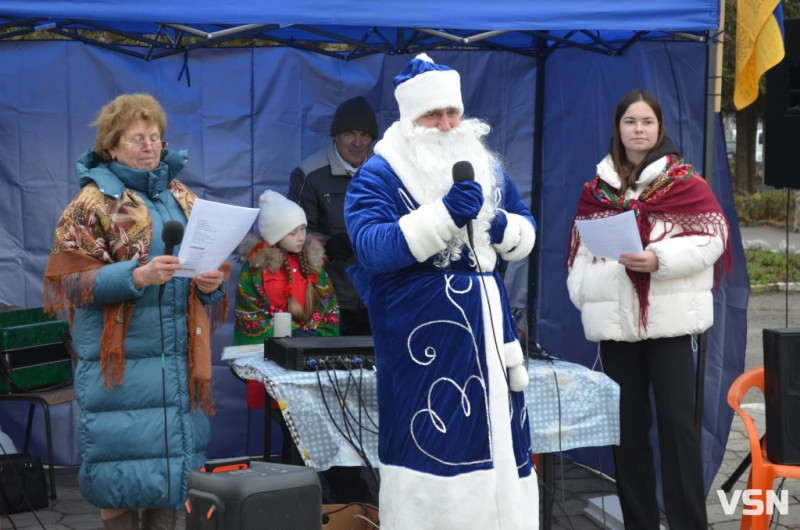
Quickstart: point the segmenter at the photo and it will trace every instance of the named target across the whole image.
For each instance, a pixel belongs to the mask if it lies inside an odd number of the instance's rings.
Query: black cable
[[[159,295],[158,304],[158,309],[160,329],[161,349],[161,364],[162,386],[162,405],[164,425],[164,438],[166,469],[167,491],[167,507],[171,507],[171,483],[170,460],[170,456],[168,440],[168,425],[166,395],[166,358],[165,347],[164,328],[162,312],[161,298]]]
[[[346,411],[350,416],[352,420],[356,422],[361,429],[373,434],[378,435],[378,426],[372,419],[366,410],[365,404],[362,396],[360,386],[362,382],[362,378],[357,382],[352,374],[353,370],[347,369],[348,377],[348,384],[343,398],[340,402],[344,412]],[[359,418],[355,418],[350,408],[346,406],[346,400],[350,385],[349,380],[352,380],[353,386],[356,390],[357,400],[359,407]],[[373,429],[363,426],[361,416],[362,410],[365,412],[368,418],[375,428]],[[339,384],[338,378],[335,378],[330,382],[338,388]],[[359,373],[363,374],[363,370],[359,369]]]
[[[323,404],[329,418],[334,426],[343,438],[347,441],[362,460],[372,469],[372,466],[365,452],[355,444],[348,434],[345,433],[336,421],[327,400],[321,380],[318,368],[316,373],[320,394],[322,398]]]
[[[512,405],[515,401],[512,399],[508,372],[508,368],[505,363],[500,351],[504,343],[498,344],[494,322],[493,314],[488,292],[484,276],[484,272],[481,267],[477,252],[468,245],[467,245],[472,253],[475,260],[478,276],[486,300],[486,304],[489,317],[490,328],[492,333],[493,343],[495,346],[495,350],[500,366],[501,372],[503,375],[503,379],[506,385],[507,394]],[[570,528],[574,529],[568,514],[565,508],[565,500],[563,504],[557,503],[566,517],[570,525]],[[559,433],[561,428],[560,400],[559,403]],[[498,286],[498,297],[502,296]],[[547,489],[547,485],[543,482],[544,488]],[[562,468],[562,478],[563,476],[563,466]],[[562,491],[563,489],[563,479],[562,481]],[[488,368],[488,361],[487,363],[487,370]],[[557,380],[556,381],[556,385],[558,385]],[[562,499],[563,497],[563,490],[562,492]],[[502,305],[502,299],[500,301]]]
[[[364,454],[366,457],[366,451],[363,447],[363,430],[378,436],[378,426],[369,414],[362,392],[363,376],[363,362],[359,369],[359,379],[356,383],[352,370],[348,370],[348,378],[353,381],[353,385],[356,390],[357,395],[358,413],[358,419],[354,418],[351,409],[346,406],[346,402],[343,402],[343,410],[347,411],[356,423],[358,425],[359,431],[357,438]],[[365,458],[364,461],[377,487],[380,483],[380,477],[376,470],[369,460]],[[374,427],[374,430],[365,426],[361,416],[363,412]]]
[[[564,469],[562,438],[561,434],[562,430],[561,397],[557,374],[552,357],[550,360],[545,361],[550,365],[553,375],[556,392],[558,411],[558,430],[559,434],[558,438],[559,450],[559,460],[561,475],[561,503],[557,503],[566,517],[570,528],[575,530],[570,517],[566,510]]]
[[[475,260],[476,268],[478,272],[478,277],[485,297],[490,323],[490,328],[492,332],[493,343],[495,346],[495,352],[499,362],[501,371],[506,385],[507,394],[511,394],[509,379],[508,370],[501,355],[501,349],[504,343],[498,344],[493,318],[493,314],[486,284],[484,277],[484,273],[480,265],[479,258],[476,251],[466,242],[467,249],[468,247]],[[500,296],[500,290],[498,286],[498,296]],[[488,368],[488,359],[487,361],[487,370]],[[502,303],[502,299],[499,301]]]
[[[363,368],[359,368],[359,381],[355,386],[358,397],[358,401],[360,406],[359,413],[359,418],[363,410],[364,414],[374,428],[374,431],[369,429],[364,428],[369,432],[376,434],[378,434],[379,426],[371,416],[365,402],[362,391],[363,377]],[[352,372],[351,375],[352,378]]]
[[[334,394],[342,411],[342,421],[348,434],[345,434],[336,422],[324,396],[324,392],[320,382],[318,383],[325,407],[328,412],[330,418],[334,425],[353,448],[368,468],[377,484],[379,479],[363,445],[363,437],[360,433],[356,434],[347,417],[347,413],[352,414],[346,402],[346,393],[343,395],[339,386],[338,378],[332,376],[329,368],[326,372]],[[348,382],[348,389],[351,375],[349,373]],[[359,422],[359,431],[363,427]],[[361,402],[359,402],[359,408],[361,408]],[[354,436],[358,444],[353,440]],[[319,380],[319,373],[317,373]]]

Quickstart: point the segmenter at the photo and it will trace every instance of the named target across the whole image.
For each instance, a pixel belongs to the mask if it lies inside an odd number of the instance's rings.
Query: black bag
[[[47,486],[43,466],[39,457],[23,453],[13,453],[15,454],[0,455],[0,514],[4,515],[47,508],[49,504],[47,493]]]

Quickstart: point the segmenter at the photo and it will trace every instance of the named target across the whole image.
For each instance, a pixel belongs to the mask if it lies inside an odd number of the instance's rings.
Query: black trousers
[[[658,425],[658,439],[660,450],[662,487],[667,521],[671,529],[690,530],[704,530],[708,529],[702,471],[701,434],[696,427],[694,417],[695,372],[691,344],[691,336],[627,342],[601,341],[601,354],[605,373],[620,385],[620,412],[621,434],[620,445],[614,448],[617,487],[626,530],[653,530],[659,528],[659,511],[657,502],[655,468],[649,434],[653,420],[649,390],[652,385]]]

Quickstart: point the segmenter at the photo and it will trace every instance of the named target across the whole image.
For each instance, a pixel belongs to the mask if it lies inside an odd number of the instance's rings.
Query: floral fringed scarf
[[[54,242],[45,272],[44,283],[44,305],[47,312],[67,315],[71,325],[76,308],[85,307],[94,300],[94,282],[100,268],[105,265],[121,261],[136,260],[143,265],[147,263],[152,235],[152,221],[146,206],[127,188],[120,200],[104,195],[93,183],[84,187],[63,213],[56,227]],[[196,293],[196,285],[192,281],[187,312],[189,389],[192,411],[197,403],[204,413],[214,415],[214,407],[211,392],[211,359],[210,336],[213,329],[224,322],[227,314],[227,295],[211,306],[211,318]],[[106,390],[123,383],[125,362],[125,338],[133,314],[135,299],[103,306],[103,330],[100,343],[101,353],[101,367]],[[168,188],[188,218],[196,197],[190,190],[173,178]],[[231,265],[226,262],[222,268],[227,280]]]
[[[643,248],[672,235],[676,227],[681,231],[671,237],[698,235],[716,236],[721,235],[725,238],[723,255],[715,265],[715,283],[718,287],[723,274],[730,275],[732,271],[732,254],[730,244],[730,229],[726,218],[710,187],[704,179],[695,172],[692,165],[684,162],[678,155],[669,154],[665,171],[648,186],[637,199],[627,200],[598,176],[584,185],[578,204],[578,210],[574,220],[596,219],[612,216],[630,210],[634,211]],[[650,274],[625,270],[633,284],[640,304],[640,329],[646,329],[650,282]],[[566,266],[572,266],[580,244],[580,235],[573,220]],[[667,227],[664,233],[654,240],[650,240],[653,220],[662,221]]]

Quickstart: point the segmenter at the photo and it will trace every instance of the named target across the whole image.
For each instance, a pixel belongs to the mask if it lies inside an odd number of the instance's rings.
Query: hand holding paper
[[[642,246],[633,210],[605,218],[590,220],[576,220],[576,225],[582,239],[593,256],[600,258],[619,260],[621,254],[628,253],[640,253],[644,250]]]
[[[241,241],[250,229],[259,212],[259,208],[249,208],[196,199],[182,240],[178,256],[182,267],[175,273],[175,277],[193,277],[201,273],[218,269]]]

